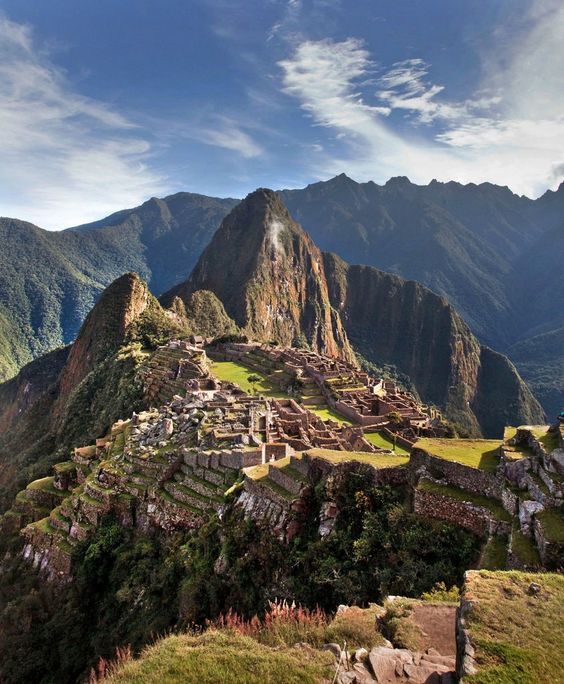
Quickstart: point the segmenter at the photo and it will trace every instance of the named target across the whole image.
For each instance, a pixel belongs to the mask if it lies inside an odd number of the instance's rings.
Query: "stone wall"
[[[436,479],[445,480],[450,484],[473,493],[501,500],[504,487],[502,479],[495,474],[434,456],[419,448],[414,448],[411,453],[410,464],[410,470],[416,471],[423,467]]]
[[[549,541],[539,519],[535,517],[533,521],[533,532],[535,541],[538,548],[543,566],[550,569],[554,569],[562,567],[562,560],[564,557],[564,543]]]
[[[414,512],[422,516],[456,524],[461,526],[481,537],[486,537],[492,534],[509,534],[511,530],[511,525],[505,522],[497,521],[487,509],[469,502],[461,501],[437,493],[419,489],[414,490]]]
[[[298,481],[284,473],[281,468],[279,468],[270,464],[268,472],[268,477],[274,482],[286,490],[298,496],[302,488],[302,482]]]

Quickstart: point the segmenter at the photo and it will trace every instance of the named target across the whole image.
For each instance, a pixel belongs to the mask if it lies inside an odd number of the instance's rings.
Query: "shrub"
[[[444,582],[437,582],[429,592],[422,592],[421,599],[425,601],[440,602],[459,602],[460,598],[460,591],[457,586],[453,586],[448,590]]]

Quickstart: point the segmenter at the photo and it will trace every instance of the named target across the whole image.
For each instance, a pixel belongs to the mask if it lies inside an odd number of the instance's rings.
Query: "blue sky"
[[[0,214],[25,219],[52,230],[82,223],[157,196],[184,190],[222,196],[242,196],[256,187],[297,187],[344,172],[357,180],[383,182],[393,175],[407,175],[413,182],[426,183],[432,179],[498,183],[533,198],[564,179],[564,5],[558,0],[249,0],[0,0]]]

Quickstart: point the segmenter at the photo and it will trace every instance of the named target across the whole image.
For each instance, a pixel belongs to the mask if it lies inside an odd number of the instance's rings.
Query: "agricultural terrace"
[[[413,447],[421,449],[436,457],[461,464],[488,472],[494,472],[499,464],[500,457],[499,448],[502,443],[498,440],[430,438],[420,438]]]
[[[409,455],[389,454],[362,452],[352,452],[340,451],[318,448],[307,450],[307,454],[312,457],[321,458],[335,464],[343,463],[349,461],[356,461],[369,464],[377,468],[395,467],[404,465],[409,462]]]

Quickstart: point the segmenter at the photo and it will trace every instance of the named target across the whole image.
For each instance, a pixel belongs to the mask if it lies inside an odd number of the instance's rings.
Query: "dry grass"
[[[319,684],[330,679],[334,671],[333,656],[329,653],[312,649],[283,647],[271,648],[233,630],[211,630],[199,635],[181,635],[169,636],[146,649],[139,659],[129,661],[120,665],[105,681],[115,684],[251,684],[257,682],[268,684]]]
[[[476,656],[479,669],[478,674],[466,680],[475,684],[539,684],[543,682],[557,684],[564,682],[564,651],[562,647],[564,636],[564,576],[549,573],[543,574],[535,573],[474,571],[467,575],[463,598],[474,603],[468,617],[470,636],[476,648]],[[542,586],[538,595],[530,595],[528,590],[532,581]]]

